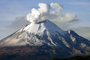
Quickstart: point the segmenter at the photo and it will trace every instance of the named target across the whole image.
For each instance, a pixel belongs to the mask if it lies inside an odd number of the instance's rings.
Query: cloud
[[[1,39],[13,33],[23,27],[28,24],[29,24],[31,23],[27,21],[25,16],[21,17],[16,17],[13,23],[5,27],[0,28],[0,33],[1,31],[0,36],[1,38],[0,39]],[[53,19],[55,20],[51,20],[61,28],[64,30],[67,30],[71,28],[68,28],[72,25],[73,25],[79,22],[79,20],[75,20],[77,19],[70,21],[66,22],[62,22],[58,19]]]
[[[13,33],[23,27],[28,24],[30,24],[26,19],[26,17],[24,16],[22,17],[16,17],[12,24],[7,25],[9,26],[1,27],[0,30],[0,39],[1,39]]]
[[[27,18],[26,20],[26,16],[20,17],[16,17],[16,18],[12,24],[6,27],[0,31],[1,32],[7,31],[5,32],[7,33],[2,33],[2,35],[8,34],[7,35],[10,33],[14,32],[19,29],[23,27],[31,22],[33,22],[33,21],[36,22],[43,20],[48,19],[54,22],[55,23],[61,28],[65,30],[68,30],[70,26],[71,26],[80,22],[80,20],[75,17],[77,16],[73,13],[70,13],[62,14],[63,6],[57,3],[52,3],[49,5],[48,5],[44,3],[39,3],[39,7],[41,7],[37,9],[33,8],[29,14],[28,13]],[[50,10],[50,8],[54,8],[54,10]],[[28,22],[29,20],[30,22]]]
[[[32,12],[28,14],[27,17],[26,17],[28,21],[37,23],[38,21],[43,20],[43,16],[44,16],[48,15],[49,11],[49,6],[47,4],[43,3],[39,3],[38,6],[41,8],[36,9],[34,8],[30,11]]]
[[[52,22],[57,22],[55,23],[59,25],[58,26],[62,27],[60,28],[66,27],[66,28],[71,25],[75,23],[78,23],[80,20],[75,17],[77,16],[73,13],[70,13],[62,14],[63,6],[57,3],[52,3],[49,5],[48,5],[44,3],[40,3],[38,4],[39,8],[37,9],[33,8],[30,13],[26,16],[27,20],[31,22],[38,23],[40,21],[48,19],[54,21]],[[50,8],[53,8],[55,10],[50,10]]]
[[[66,22],[61,22],[57,20],[54,20],[52,21],[62,29],[66,31],[72,28],[70,27],[72,26],[79,23],[81,21],[77,19],[74,20]]]
[[[60,10],[63,10],[63,6],[57,3],[51,3],[50,6],[55,9],[56,9],[57,13],[59,11],[60,14]]]
[[[90,27],[80,27],[76,28],[71,28],[75,31],[80,35],[90,40]]]
[[[76,17],[74,13],[67,13],[63,16],[61,16],[60,21],[61,21],[65,22],[74,20]]]
[[[30,23],[27,21],[25,16],[22,17],[16,17],[14,21],[14,22],[10,25],[7,27],[11,29],[16,29],[14,30],[19,29],[23,27],[28,24]]]
[[[26,18],[27,18],[28,21],[37,23],[37,22],[48,19],[53,19],[61,16],[61,12],[63,9],[62,5],[61,5],[57,3],[51,3],[50,6],[44,3],[40,3],[38,4],[39,8],[37,9],[33,8],[29,14],[28,14]],[[55,11],[50,11],[50,7],[51,8],[55,9]]]

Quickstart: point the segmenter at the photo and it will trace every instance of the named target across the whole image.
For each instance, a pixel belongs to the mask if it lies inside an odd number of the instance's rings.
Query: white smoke
[[[66,13],[65,15],[61,16],[60,21],[65,22],[70,21],[75,19],[76,17],[74,13]]]
[[[47,15],[49,13],[49,9],[50,9],[48,5],[44,3],[39,3],[39,5],[37,5],[41,8],[36,9],[34,8],[30,11],[32,12],[27,15],[27,20],[31,22],[35,22],[36,23],[41,20],[45,20],[44,19],[43,17]]]
[[[74,13],[67,13],[64,15],[62,14],[63,6],[57,3],[52,3],[49,5],[48,5],[44,3],[40,3],[38,4],[39,8],[37,9],[33,8],[29,14],[28,14],[26,18],[27,18],[27,20],[31,22],[38,23],[39,22],[47,19],[52,20],[59,20],[61,22],[67,22],[75,19],[76,17]],[[53,10],[53,11],[49,9],[52,8]]]
[[[62,9],[63,11],[63,6],[57,3],[51,3],[50,6],[55,9],[57,10],[55,11],[60,13],[61,11]]]
[[[46,4],[44,3],[40,3],[38,5],[40,8],[37,9],[34,8],[31,10],[31,13],[30,13],[27,15],[27,19],[28,21],[37,23],[38,22],[46,19],[52,19],[52,18],[60,15],[60,10],[62,10],[63,8],[62,6],[56,3],[51,3],[51,5],[49,6],[49,5]],[[56,11],[50,11],[50,8],[53,8],[56,9]],[[59,10],[59,13],[58,13]],[[50,6],[52,6],[50,7]]]

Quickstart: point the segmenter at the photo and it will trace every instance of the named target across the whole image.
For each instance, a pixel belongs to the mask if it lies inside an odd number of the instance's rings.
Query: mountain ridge
[[[24,55],[22,55],[27,57],[28,55],[28,58],[33,58],[37,57],[38,60],[38,54],[40,58],[42,55],[45,59],[45,57],[49,58],[50,56],[51,60],[53,58],[61,58],[74,56],[79,55],[90,55],[90,41],[80,36],[75,32],[73,30],[65,31],[64,31],[61,29],[56,25],[52,22],[48,20],[44,20],[46,21],[42,21],[38,23],[33,23],[29,24],[12,34],[0,41],[0,48],[1,46],[0,50],[2,53],[0,54],[2,57],[4,53],[5,55],[5,56],[12,55],[10,56],[14,55],[18,57],[18,56],[21,57],[23,57],[20,55],[24,54]],[[8,55],[7,54],[7,52],[9,52]],[[25,52],[25,54],[24,53],[22,52]],[[33,54],[35,55],[32,55]]]

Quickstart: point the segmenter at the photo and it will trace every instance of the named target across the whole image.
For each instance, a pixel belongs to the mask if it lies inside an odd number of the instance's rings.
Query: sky
[[[33,1],[27,0],[0,0],[0,40],[13,33],[19,29],[25,26],[25,25],[31,23],[27,21],[25,17],[28,15],[26,14],[29,14],[32,8],[38,9],[39,8],[38,4],[40,3],[44,3],[48,5],[50,5],[52,3],[57,3],[61,5],[62,7],[63,5],[63,8],[62,13],[61,11],[63,17],[62,17],[59,19],[49,19],[52,21],[56,24],[61,28],[66,31],[67,30],[71,29],[73,30],[81,36],[82,36],[90,40],[90,0],[31,0]],[[51,8],[50,11],[51,11],[55,10]]]

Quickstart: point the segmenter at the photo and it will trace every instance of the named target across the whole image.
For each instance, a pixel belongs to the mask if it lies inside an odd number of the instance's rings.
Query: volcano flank
[[[0,59],[11,60],[9,59],[14,60],[14,59],[17,60],[23,60],[21,59],[27,60],[31,59],[34,60],[45,59],[43,58],[47,59],[60,58],[70,57],[74,56],[79,55],[83,56],[88,55],[90,54],[90,41],[80,36],[72,30],[66,31],[64,31],[52,22],[49,20],[45,20],[37,23],[33,23],[33,22],[29,24],[12,34],[5,38],[0,41],[0,48],[1,46],[0,50],[1,54],[0,52]]]

